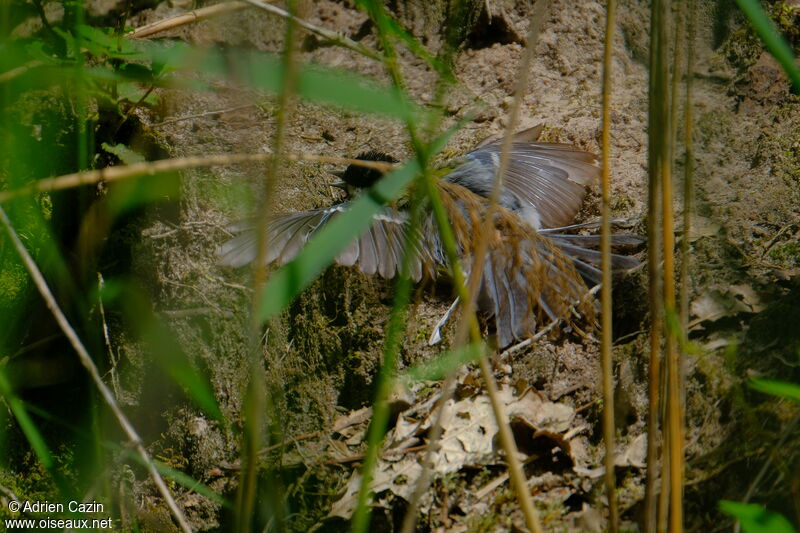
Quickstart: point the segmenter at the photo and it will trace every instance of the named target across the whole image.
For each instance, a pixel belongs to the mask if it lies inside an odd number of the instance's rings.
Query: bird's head
[[[366,188],[371,186],[381,178],[383,174],[378,170],[352,164],[342,172],[334,172],[334,174],[342,180],[332,184],[349,192],[352,190]],[[356,158],[360,160],[369,161],[393,163],[398,163],[393,157],[381,152],[373,150],[359,154]]]

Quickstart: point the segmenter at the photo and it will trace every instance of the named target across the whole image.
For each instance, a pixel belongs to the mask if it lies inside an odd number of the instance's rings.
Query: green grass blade
[[[75,495],[64,476],[57,468],[51,451],[30,415],[23,401],[15,394],[3,368],[0,368],[0,395],[5,399],[6,403],[13,414],[39,462],[47,471],[62,497],[72,499]]]
[[[229,509],[233,508],[231,502],[226,498],[212,489],[207,485],[195,479],[179,470],[172,468],[158,461],[154,461],[154,465],[158,471],[163,477],[171,480],[191,491],[201,495]],[[142,458],[132,451],[126,450],[126,455],[131,459],[143,465]],[[118,448],[115,444],[114,448]]]
[[[453,80],[454,76],[449,65],[438,58],[419,41],[398,23],[383,7],[381,3],[376,3],[377,8],[382,10],[382,15],[376,22],[384,34],[391,35],[402,41],[408,47],[411,52],[424,61],[447,80]],[[356,0],[356,4],[367,13],[371,14],[372,0]]]
[[[753,504],[724,500],[720,500],[719,507],[721,511],[736,518],[740,523],[742,528],[745,533],[796,533],[796,531],[789,521],[783,515],[767,510],[763,505],[757,504]]]
[[[4,368],[0,368],[0,394],[4,398],[17,421],[26,438],[30,444],[39,461],[48,471],[52,469],[54,465],[52,456],[48,447],[33,421],[28,414],[22,402],[13,392],[10,382],[4,372]]]
[[[779,30],[774,23],[767,15],[757,0],[735,0],[739,7],[763,42],[768,51],[773,55],[789,78],[796,92],[800,93],[800,69],[790,46],[782,36]]]
[[[796,402],[800,402],[800,385],[775,380],[759,379],[752,379],[750,382],[750,387],[761,392],[781,397],[792,400]]]
[[[197,406],[211,418],[224,424],[224,419],[208,376],[193,365],[176,340],[173,332],[154,317],[150,317],[143,325],[143,337],[154,352],[158,363],[174,382],[182,386]]]

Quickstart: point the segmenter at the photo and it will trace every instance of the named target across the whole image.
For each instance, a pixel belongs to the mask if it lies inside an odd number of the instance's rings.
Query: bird
[[[595,155],[568,144],[539,142],[542,124],[513,134],[497,207],[494,212],[477,300],[478,311],[493,322],[498,347],[505,347],[535,334],[545,321],[563,321],[567,328],[578,328],[577,321],[593,324],[596,304],[587,294],[590,287],[600,284],[599,236],[575,234],[573,230],[593,224],[572,224],[583,203],[589,187],[599,180],[600,172]],[[391,279],[400,273],[407,236],[413,226],[418,233],[408,276],[417,283],[424,278],[438,279],[450,271],[445,251],[431,208],[426,208],[418,224],[411,225],[407,199],[384,206],[373,218],[371,226],[340,253],[335,262],[344,266],[355,266],[366,274]],[[459,261],[468,275],[500,161],[502,139],[497,136],[485,138],[470,151],[450,161],[439,171],[436,185],[454,233]],[[283,264],[293,259],[312,235],[338,214],[347,210],[353,195],[375,183],[383,175],[378,170],[352,164],[339,174],[339,186],[348,191],[348,199],[323,208],[272,216],[265,227],[268,248],[264,262]],[[221,265],[239,268],[255,261],[259,233],[252,219],[230,225],[229,232],[239,235],[217,247]],[[634,257],[613,253],[612,269],[626,271],[641,263]],[[635,235],[612,235],[612,246],[637,246],[643,241]],[[396,159],[374,150],[360,154],[356,159],[394,163]]]

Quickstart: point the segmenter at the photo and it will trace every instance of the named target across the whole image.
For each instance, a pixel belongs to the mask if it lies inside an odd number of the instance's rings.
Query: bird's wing
[[[408,215],[391,207],[386,207],[373,217],[373,223],[362,235],[347,246],[336,259],[337,263],[344,266],[356,266],[366,274],[379,274],[385,278],[391,278],[400,272],[408,227]],[[266,263],[276,262],[283,264],[293,259],[313,234],[339,213],[344,211],[350,206],[347,202],[325,208],[288,214],[275,217],[268,222]],[[253,262],[256,257],[258,236],[255,221],[249,220],[234,224],[227,229],[239,235],[219,246],[216,252],[222,265],[240,267]],[[411,263],[410,276],[415,281],[419,281],[430,268],[423,255],[417,251]]]
[[[534,208],[538,219],[538,226],[544,228],[565,226],[571,222],[578,213],[586,192],[586,186],[594,183],[599,179],[600,170],[595,164],[595,156],[570,145],[533,142],[522,142],[515,140],[512,144],[509,160],[503,179],[503,194],[500,201],[505,207],[517,211],[530,207]],[[455,169],[446,179],[469,188],[478,194],[488,197],[491,190],[492,179],[499,165],[501,142],[496,141],[471,151],[465,156],[463,164]],[[483,184],[475,183],[483,177]]]

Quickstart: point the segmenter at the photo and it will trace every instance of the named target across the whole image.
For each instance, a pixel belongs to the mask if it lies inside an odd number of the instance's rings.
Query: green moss
[[[800,44],[800,6],[794,5],[790,5],[786,2],[777,2],[770,11],[770,14],[786,40],[788,41],[791,46],[796,47]]]
[[[800,265],[800,242],[790,242],[783,245],[773,247],[770,251],[769,254],[772,259],[783,262],[788,266],[793,266]]]
[[[4,263],[4,268],[0,272],[0,310],[10,308],[10,303],[18,300],[25,291],[29,285],[29,279],[24,268],[21,264],[9,261]]]

